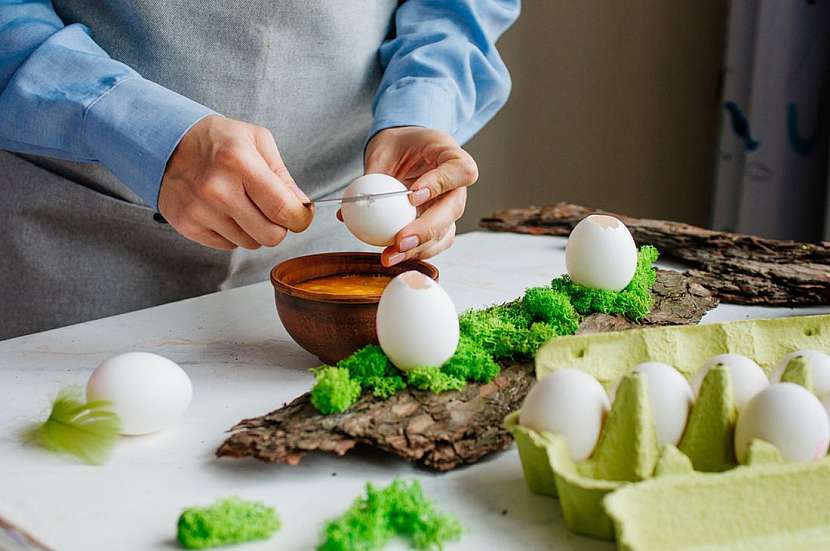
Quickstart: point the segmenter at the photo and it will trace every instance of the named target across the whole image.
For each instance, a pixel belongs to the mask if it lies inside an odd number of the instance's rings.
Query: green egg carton
[[[830,510],[824,502],[830,490],[830,459],[807,464],[782,464],[777,448],[759,440],[752,442],[744,466],[737,466],[733,441],[736,416],[728,368],[717,366],[706,375],[678,446],[661,446],[656,437],[645,376],[629,371],[640,362],[652,360],[675,365],[688,377],[711,356],[729,352],[740,353],[755,359],[768,373],[781,357],[794,350],[808,348],[830,351],[830,316],[811,316],[684,327],[667,327],[553,339],[540,350],[535,361],[538,378],[562,366],[583,369],[598,378],[608,390],[619,382],[615,399],[591,459],[574,463],[562,436],[534,431],[518,424],[519,411],[506,416],[505,425],[516,440],[526,481],[533,492],[558,498],[567,528],[576,533],[605,540],[617,540],[621,549],[693,549],[705,541],[706,549],[733,549],[737,543],[758,536],[757,549],[767,545],[811,543],[830,536]],[[812,485],[815,489],[802,499],[815,509],[812,514],[793,516],[790,511],[801,511],[786,505],[793,488]],[[802,361],[793,361],[782,378],[812,390],[811,374]],[[711,515],[706,512],[732,507],[737,512],[731,515]],[[754,479],[764,491],[748,499]],[[781,509],[777,522],[769,522],[768,511]],[[686,504],[686,494],[694,495],[694,500]],[[677,524],[689,525],[683,530],[676,529]]]

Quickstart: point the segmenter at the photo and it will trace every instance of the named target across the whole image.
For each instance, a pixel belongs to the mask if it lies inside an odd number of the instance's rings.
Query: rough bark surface
[[[341,456],[359,444],[375,447],[435,470],[443,471],[474,462],[509,445],[511,437],[501,426],[504,416],[519,408],[534,379],[532,359],[504,363],[502,373],[488,384],[470,384],[461,391],[438,394],[410,389],[402,391],[388,400],[382,400],[366,395],[345,413],[327,416],[319,414],[310,403],[309,394],[305,394],[279,409],[260,417],[243,420],[230,430],[233,434],[217,449],[216,456],[243,457],[251,456],[267,462],[296,465],[307,452],[326,452]],[[697,323],[705,312],[718,304],[712,294],[692,279],[679,273],[660,270],[653,290],[655,305],[644,323],[654,325]],[[638,325],[622,317],[606,315],[592,315],[583,320],[578,332],[585,333],[628,329]]]
[[[567,236],[575,224],[588,214],[597,213],[613,214],[627,225],[638,243],[655,245],[664,257],[679,260],[691,266],[690,275],[715,294],[721,301],[742,304],[789,306],[821,305],[830,304],[830,242],[809,243],[764,239],[748,235],[714,231],[678,222],[634,218],[566,203],[560,203],[550,206],[503,210],[481,220],[481,227],[492,230],[534,234]]]

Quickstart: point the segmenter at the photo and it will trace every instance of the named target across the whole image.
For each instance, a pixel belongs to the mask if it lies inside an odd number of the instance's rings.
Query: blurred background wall
[[[500,115],[467,145],[479,164],[481,178],[470,194],[467,211],[458,228],[464,232],[476,228],[479,218],[497,209],[545,204],[564,200],[639,216],[666,218],[704,225],[709,224],[718,133],[720,80],[727,16],[727,0],[694,0],[609,2],[605,0],[524,0],[521,19],[503,37],[498,46],[513,76],[512,96]]]

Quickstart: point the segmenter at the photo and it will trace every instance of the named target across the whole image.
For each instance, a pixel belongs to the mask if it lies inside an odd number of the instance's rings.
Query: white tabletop
[[[185,506],[211,504],[216,498],[232,495],[259,500],[277,507],[284,527],[268,542],[246,545],[239,549],[314,549],[324,520],[341,514],[369,481],[384,485],[396,477],[421,480],[427,495],[460,519],[466,530],[462,539],[446,549],[611,549],[610,545],[567,533],[556,501],[531,494],[525,486],[515,446],[476,465],[437,475],[380,453],[364,452],[342,458],[308,455],[299,466],[271,465],[252,460],[215,459],[214,451],[225,437],[224,431],[240,419],[266,413],[308,390],[312,379],[308,370],[319,362],[292,342],[277,319],[269,282],[15,339],[0,342],[0,515],[57,549],[92,551],[174,549],[177,516]],[[130,350],[157,352],[179,363],[193,380],[195,399],[179,425],[154,435],[123,438],[107,465],[91,466],[20,444],[15,433],[28,423],[42,418],[56,390],[67,385],[84,385],[90,372],[106,357]],[[564,272],[564,238],[476,232],[459,237],[454,248],[433,261],[441,269],[441,281],[460,310],[515,298],[528,286],[539,285]],[[705,322],[794,314],[794,310],[723,305],[706,316]],[[797,314],[830,312],[830,307],[797,310]]]

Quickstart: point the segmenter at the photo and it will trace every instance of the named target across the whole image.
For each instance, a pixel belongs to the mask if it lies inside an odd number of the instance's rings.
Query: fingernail
[[[388,266],[391,266],[397,264],[401,262],[405,259],[405,255],[401,253],[396,253],[388,257]]]
[[[410,196],[410,201],[414,206],[418,206],[424,203],[430,199],[430,191],[427,187],[413,192]]]
[[[419,238],[416,236],[408,236],[400,240],[398,247],[399,251],[403,252],[414,248],[418,246],[419,242]]]

